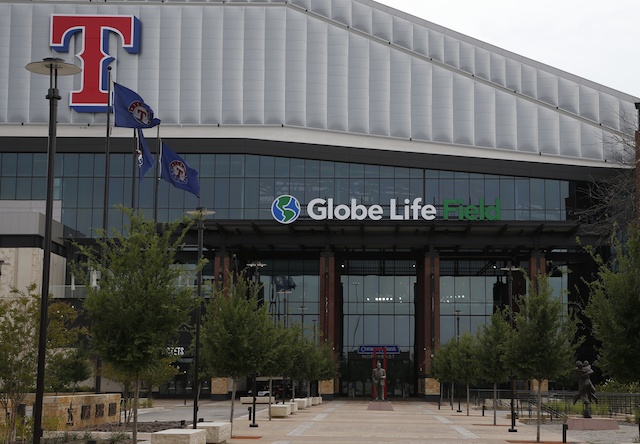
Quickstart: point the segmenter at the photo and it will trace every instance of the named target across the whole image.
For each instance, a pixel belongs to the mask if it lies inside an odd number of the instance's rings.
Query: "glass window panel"
[[[531,206],[531,220],[544,220],[544,194],[545,190],[544,185],[544,179],[531,179],[530,191],[531,200],[530,198]]]
[[[335,197],[335,204],[344,203],[348,203],[350,196],[350,179],[335,179],[335,189],[334,193]],[[328,197],[332,197],[329,194]]]
[[[104,153],[100,153],[98,154],[94,154],[94,167],[93,172],[94,170],[94,176],[104,178],[105,168],[105,155]]]
[[[485,198],[484,183],[484,179],[472,178],[469,181],[469,188],[470,202],[471,204],[478,203],[481,198]]]
[[[449,315],[453,314],[454,310],[453,306],[455,291],[454,281],[454,277],[450,276],[440,276],[440,312],[445,315],[449,314]]]
[[[259,208],[260,183],[260,179],[254,178],[256,179],[246,179],[246,186],[244,190],[244,207],[248,209],[249,208]]]
[[[474,334],[479,331],[479,328],[489,322],[487,317],[483,316],[472,316],[470,319],[470,332]]]
[[[215,171],[215,155],[211,154],[202,154],[200,161],[201,168],[199,172],[199,177],[203,178],[206,177],[214,177]],[[252,157],[258,157],[256,156],[249,156]]]
[[[395,321],[394,330],[394,340],[393,344],[396,344],[402,347],[410,347],[413,342],[410,335],[410,316],[396,316],[394,320]]]
[[[230,177],[244,177],[245,173],[244,172],[244,162],[245,160],[244,155],[231,155],[229,160],[230,164]]]
[[[362,164],[350,164],[350,169],[349,174],[352,179],[357,178],[364,178],[364,165]]]
[[[110,178],[120,177],[118,178],[126,177],[131,175],[131,164],[129,161],[131,160],[130,156],[122,154],[110,154],[111,161],[110,168]]]
[[[229,179],[223,178],[215,178],[214,192],[215,196],[214,205],[217,217],[219,216],[218,212],[229,208]]]
[[[16,199],[21,200],[31,200],[31,187],[32,183],[30,177],[18,177],[17,180]]]
[[[275,186],[275,195],[277,196],[285,194],[290,194],[290,189],[291,189],[289,180],[278,177],[274,180]]]
[[[514,182],[514,187],[515,193],[514,197],[516,210],[515,217],[516,220],[528,220],[529,218],[530,199],[529,184],[529,179],[520,179],[516,178]]]
[[[335,166],[335,177],[346,178],[350,177],[349,176],[349,164],[345,163],[336,163]]]
[[[334,196],[335,192],[335,184],[334,179],[320,179],[319,186],[319,196],[324,198]]]
[[[422,180],[424,175],[422,169],[411,168],[410,171],[410,178],[413,179],[418,179]]]
[[[47,155],[44,153],[33,153],[33,177],[46,177],[47,173]]]
[[[383,316],[379,316],[379,336],[378,343],[382,345],[385,344],[395,344],[394,337],[395,326],[394,325],[394,317],[391,315],[387,315]]]
[[[365,165],[365,178],[367,178],[376,179],[380,177],[380,167],[377,165]]]
[[[79,158],[78,154],[65,154],[64,157],[64,173],[63,173],[65,177],[76,177],[78,174],[78,166]]]
[[[17,175],[20,177],[30,177],[32,172],[33,156],[31,153],[22,153],[18,155],[17,170]]]
[[[410,170],[409,168],[399,167],[395,167],[395,178],[397,179],[399,178],[406,179],[410,178]]]
[[[305,165],[305,176],[308,178],[319,178],[320,176],[320,162],[316,160],[306,160],[304,161]]]
[[[500,186],[499,179],[494,176],[488,176],[485,180],[485,190],[484,194],[485,202],[492,202],[496,199],[500,197]]]
[[[506,178],[504,177],[500,179],[500,191],[499,196],[501,204],[501,208],[506,209],[515,209],[515,183],[513,178]],[[487,204],[493,204],[494,200],[492,200]]]
[[[63,187],[62,191],[63,195],[63,200],[66,208],[77,208],[77,199],[78,183],[78,179],[74,178],[66,178],[63,183]],[[99,202],[102,203],[103,201],[103,196],[101,196]]]
[[[367,344],[378,344],[378,332],[379,328],[378,323],[378,316],[366,316],[366,315],[362,317],[362,321],[364,325],[364,333],[362,343],[357,342],[352,345],[357,346]]]
[[[305,186],[304,192],[305,200],[303,201],[307,202],[314,198],[320,197],[324,197],[324,193],[321,193],[320,180],[319,178],[310,178],[308,176],[304,182]]]
[[[333,178],[334,176],[334,163],[329,161],[321,161],[320,164],[320,174],[322,178]]]
[[[81,153],[79,156],[79,176],[84,177],[93,177],[94,173],[94,155],[92,154]]]
[[[125,190],[124,181],[122,178],[114,178],[109,179],[109,194],[108,205],[109,209],[113,208],[117,205],[122,204]],[[128,189],[128,190],[130,194],[130,189]],[[171,202],[174,203],[174,201]]]
[[[2,177],[15,177],[17,173],[17,153],[5,153],[0,155],[0,160],[3,162],[0,164],[2,175]]]
[[[275,158],[268,156],[260,156],[260,177],[265,178],[274,177],[275,173]]]
[[[443,344],[455,337],[455,320],[454,316],[442,316],[440,324],[440,343]]]
[[[441,179],[439,182],[440,193],[438,199],[438,204],[440,204],[446,199],[452,199],[454,192],[454,183],[453,179]]]
[[[290,173],[291,177],[303,178],[305,175],[305,161],[302,159],[290,159]]]
[[[279,157],[275,159],[275,171],[276,177],[290,177],[289,163],[290,163],[288,158],[285,158]]]
[[[379,199],[377,203],[384,205],[389,205],[389,200],[396,197],[395,180],[393,179],[381,179],[379,182]]]
[[[369,205],[376,204],[380,203],[380,180],[371,180],[369,179],[365,181],[364,204]]]
[[[441,205],[439,197],[439,181],[436,179],[425,179],[425,203],[435,205]]]
[[[416,179],[412,178],[409,182],[409,189],[410,197],[412,198],[421,197],[424,199],[425,194],[424,185],[424,181],[421,179]]]
[[[454,198],[461,199],[464,203],[469,204],[475,203],[469,201],[470,196],[469,187],[469,179],[467,178],[456,177],[454,184],[455,189],[454,190]]]
[[[226,154],[217,154],[215,161],[215,178],[224,178],[229,177],[230,165],[230,155]]]
[[[200,200],[199,206],[204,208],[211,209],[215,211],[214,202],[214,189],[215,179],[211,178],[200,178],[201,195]]]
[[[386,166],[380,166],[379,169],[379,177],[382,178],[395,178],[395,174],[394,167]]]
[[[399,203],[403,202],[405,198],[410,198],[410,179],[406,178],[396,178],[395,183],[395,195],[399,198]]]
[[[79,185],[78,196],[78,208],[91,208],[93,204],[93,178],[82,178],[78,180]]]
[[[232,178],[230,181],[229,193],[230,199],[230,208],[244,208],[244,179]]]
[[[31,199],[36,200],[46,200],[46,192],[47,182],[46,178],[34,178],[32,181],[32,188]]]

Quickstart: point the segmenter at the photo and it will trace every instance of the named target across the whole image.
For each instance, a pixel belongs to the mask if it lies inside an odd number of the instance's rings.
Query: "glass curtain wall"
[[[387,351],[387,396],[405,396],[413,392],[413,368],[415,333],[415,288],[416,280],[414,263],[407,261],[349,261],[346,265],[347,273],[341,276],[343,303],[343,353],[341,389],[343,395],[352,397],[372,395],[371,375],[373,364],[372,347],[385,347]],[[384,354],[380,351],[376,358],[382,359]]]

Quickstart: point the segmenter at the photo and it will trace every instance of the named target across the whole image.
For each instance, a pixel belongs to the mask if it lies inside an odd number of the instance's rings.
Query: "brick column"
[[[336,272],[335,257],[332,252],[325,252],[320,255],[319,268],[320,297],[319,304],[319,330],[321,340],[330,344],[337,355],[340,351],[342,333],[342,316],[339,315],[342,309],[341,302],[337,296],[338,291],[337,287],[340,283],[339,277]],[[322,393],[331,399],[334,393],[339,393],[339,379],[334,379],[333,381],[322,381]],[[328,387],[330,386],[334,387],[331,393]]]

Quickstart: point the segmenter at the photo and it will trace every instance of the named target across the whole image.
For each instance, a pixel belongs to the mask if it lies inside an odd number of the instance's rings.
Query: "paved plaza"
[[[509,432],[511,423],[505,412],[499,412],[498,425],[494,426],[492,411],[486,411],[484,417],[481,410],[471,410],[468,417],[463,403],[461,414],[447,405],[439,409],[437,404],[416,399],[373,402],[366,400],[338,399],[300,410],[288,417],[269,420],[266,406],[259,406],[256,421],[257,427],[252,427],[248,414],[248,405],[236,401],[233,437],[228,443],[266,443],[270,444],[317,443],[384,443],[393,444],[416,443],[481,443],[492,444],[536,442],[536,426],[518,421],[516,425],[517,432]],[[187,424],[192,423],[193,409],[191,402],[184,403],[178,400],[155,400],[153,408],[141,410],[139,420],[143,422],[187,420]],[[638,435],[638,426],[621,426],[621,430],[607,431],[567,431],[567,442],[580,443],[632,443]],[[200,401],[199,417],[206,421],[225,421],[229,419],[230,402]],[[555,421],[541,428],[541,443],[563,443],[562,421]],[[148,435],[141,434],[140,439],[149,440]]]

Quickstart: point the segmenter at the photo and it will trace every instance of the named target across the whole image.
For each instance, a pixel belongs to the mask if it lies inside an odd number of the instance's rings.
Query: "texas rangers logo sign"
[[[115,59],[110,55],[109,40],[110,32],[119,35],[122,47],[131,54],[138,54],[140,50],[140,20],[133,15],[63,15],[55,14],[51,16],[50,35],[50,47],[60,53],[69,53],[72,36],[78,34],[81,50],[75,55],[80,61],[82,69],[82,85],[80,90],[71,92],[70,106],[78,112],[107,112],[108,79],[107,67]]]
[[[181,161],[175,160],[170,163],[169,168],[170,174],[173,181],[183,184],[187,184],[188,180],[187,169],[186,165]]]

